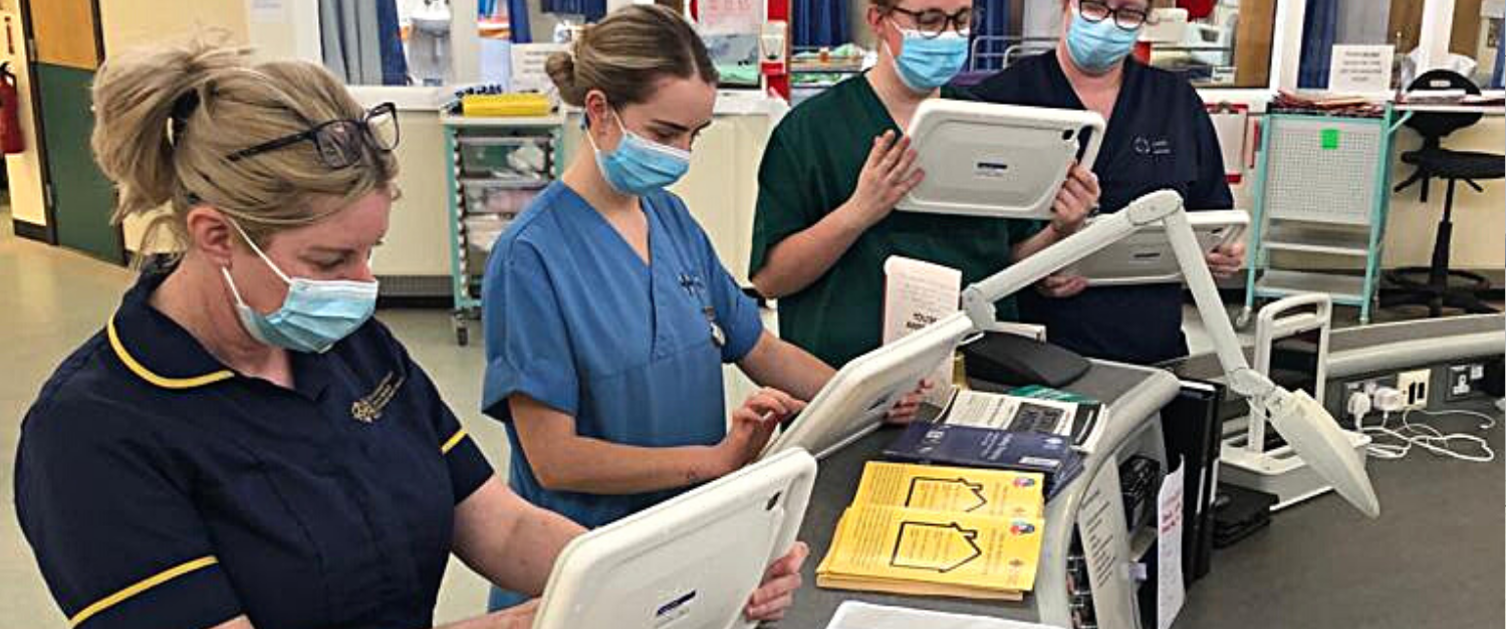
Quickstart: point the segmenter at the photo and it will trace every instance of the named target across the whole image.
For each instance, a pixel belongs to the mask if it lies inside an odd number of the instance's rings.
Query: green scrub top
[[[885,260],[895,254],[961,269],[964,287],[1008,267],[1012,245],[1031,234],[1029,222],[987,218],[894,211],[859,237],[826,273],[805,289],[778,299],[780,335],[837,368],[881,344]],[[803,102],[786,115],[773,132],[761,161],[749,276],[764,267],[769,251],[782,240],[812,226],[852,197],[874,138],[889,130],[902,133],[864,76],[858,74]],[[1012,298],[998,302],[999,317],[1010,320],[1017,318]],[[944,90],[941,97],[954,99],[962,94]]]

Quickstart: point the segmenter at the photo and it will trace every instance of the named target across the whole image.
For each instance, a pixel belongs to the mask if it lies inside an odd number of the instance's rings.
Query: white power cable
[[[1366,448],[1369,454],[1379,459],[1392,460],[1404,458],[1414,446],[1438,455],[1469,462],[1488,463],[1495,460],[1495,452],[1484,438],[1474,435],[1461,433],[1445,434],[1428,424],[1408,422],[1409,415],[1414,412],[1429,416],[1462,415],[1481,418],[1486,421],[1478,427],[1483,430],[1494,428],[1496,424],[1495,417],[1473,411],[1457,410],[1434,412],[1415,409],[1405,409],[1401,415],[1401,426],[1397,429],[1387,428],[1392,406],[1389,399],[1379,405],[1383,411],[1381,424],[1374,426],[1365,426],[1362,419],[1369,412],[1368,405],[1358,401],[1356,396],[1364,395],[1357,393],[1349,399],[1349,409],[1359,432],[1396,440],[1401,443],[1381,443],[1375,440]],[[1449,444],[1455,441],[1475,443],[1483,454],[1474,454],[1449,448]]]

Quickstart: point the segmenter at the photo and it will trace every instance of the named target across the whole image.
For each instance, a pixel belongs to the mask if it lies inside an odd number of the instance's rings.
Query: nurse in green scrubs
[[[761,163],[750,270],[755,287],[766,297],[779,299],[780,336],[836,367],[880,345],[885,260],[893,254],[960,268],[965,285],[983,278],[1075,231],[1098,197],[1097,179],[1087,169],[1075,168],[1055,200],[1051,226],[1036,233],[1028,222],[989,218],[892,212],[896,203],[925,176],[914,165],[916,156],[902,132],[924,99],[966,96],[942,87],[960,71],[967,57],[968,31],[972,22],[970,0],[872,0],[866,18],[880,45],[878,65],[862,75],[850,78],[794,108],[774,130]],[[1014,302],[1007,299],[998,304],[1001,318],[1015,318]],[[1049,293],[1064,281],[1049,277],[1040,288]]]

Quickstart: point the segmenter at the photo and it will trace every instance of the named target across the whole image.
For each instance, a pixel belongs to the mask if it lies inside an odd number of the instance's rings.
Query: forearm
[[[727,472],[715,446],[642,447],[619,444],[593,438],[571,435],[556,440],[548,447],[547,462],[542,461],[529,449],[528,456],[541,483],[549,490],[598,494],[633,494],[679,488],[716,478]]]
[[[756,384],[781,390],[803,401],[810,401],[836,372],[833,368],[800,347],[780,339],[765,330],[752,351],[739,362],[739,366]]]
[[[770,249],[764,266],[756,271],[751,280],[760,293],[768,298],[778,298],[804,290],[828,271],[866,229],[866,225],[852,218],[859,214],[851,209],[849,201],[828,214],[814,225],[782,240]]]
[[[557,556],[568,542],[585,531],[581,526],[556,513],[534,506],[516,495],[494,476],[457,506],[453,551],[464,563],[496,585],[535,596],[541,594]]]
[[[1055,228],[1048,224],[1047,226],[1025,240],[1018,243],[1012,248],[1012,262],[1019,262],[1058,242],[1064,238]]]

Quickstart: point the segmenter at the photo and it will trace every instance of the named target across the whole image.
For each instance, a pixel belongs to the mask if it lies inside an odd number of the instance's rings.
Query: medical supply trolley
[[[491,118],[442,115],[444,146],[449,166],[446,170],[447,190],[447,208],[454,332],[457,344],[466,345],[469,339],[468,321],[479,317],[481,281],[493,243],[536,194],[560,175],[564,116],[557,114],[539,117]]]
[[[1392,106],[1385,104],[1368,117],[1274,111],[1266,114],[1257,168],[1254,207],[1250,230],[1245,306],[1237,322],[1242,328],[1250,322],[1257,300],[1306,293],[1329,294],[1333,303],[1360,307],[1360,324],[1367,324],[1379,287],[1382,244],[1390,196],[1390,139],[1401,122],[1394,120]],[[1350,260],[1328,268],[1347,268],[1363,261],[1363,274],[1329,272],[1280,266],[1274,258],[1294,253],[1316,254]]]

